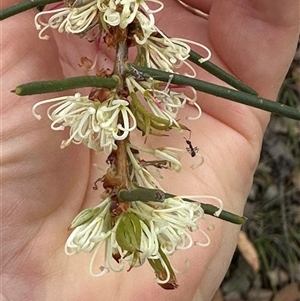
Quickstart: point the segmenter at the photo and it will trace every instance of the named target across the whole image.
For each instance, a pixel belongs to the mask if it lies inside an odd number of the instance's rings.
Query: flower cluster
[[[49,35],[43,35],[45,30],[49,28],[57,30],[61,33],[65,32],[69,34],[84,34],[91,29],[98,26],[99,30],[109,31],[109,27],[114,27],[118,26],[122,29],[126,28],[130,24],[135,20],[140,24],[141,32],[133,34],[137,43],[141,44],[146,41],[151,34],[155,31],[155,20],[153,14],[163,9],[163,3],[156,0],[148,0],[148,2],[153,2],[159,5],[158,9],[151,10],[145,1],[127,0],[105,0],[83,1],[76,0],[75,2],[71,3],[67,6],[58,8],[43,12],[38,13],[35,18],[35,24],[37,29],[40,30],[39,37],[42,39],[49,39]],[[42,21],[42,16],[49,15],[51,16],[47,22]]]
[[[173,72],[175,68],[180,68],[184,63],[193,73],[187,76],[195,77],[196,73],[192,66],[185,61],[188,59],[189,55],[191,49],[188,43],[194,44],[206,50],[208,54],[206,58],[203,58],[201,62],[204,62],[210,59],[211,53],[209,49],[202,44],[180,38],[172,38],[168,37],[161,31],[157,28],[156,30],[157,34],[149,37],[144,45],[141,45],[143,55],[146,61],[146,65],[151,68],[162,70],[168,72]]]
[[[36,113],[36,108],[41,105],[47,103],[56,102],[48,108],[47,115],[52,122],[51,127],[54,130],[62,130],[66,127],[70,127],[70,135],[69,139],[61,142],[61,148],[68,146],[71,142],[78,143],[83,143],[97,152],[104,150],[106,154],[110,154],[112,150],[117,148],[115,140],[123,140],[128,136],[129,132],[136,128],[136,120],[128,106],[129,104],[127,100],[119,99],[114,95],[103,102],[95,101],[90,100],[87,96],[81,96],[79,92],[72,96],[68,96],[56,98],[39,102],[33,107],[33,114],[39,119],[42,117]]]
[[[154,268],[157,278],[157,282],[160,284],[172,283],[176,286],[176,279],[172,268],[167,258],[177,250],[185,250],[191,248],[194,244],[201,245],[199,242],[194,242],[189,232],[194,231],[201,231],[207,240],[203,245],[209,245],[209,238],[205,233],[199,229],[197,223],[203,216],[203,210],[200,204],[195,202],[188,202],[183,200],[179,197],[167,198],[162,203],[146,202],[131,202],[129,208],[122,214],[114,218],[110,215],[111,200],[109,196],[95,208],[88,208],[83,211],[75,218],[70,227],[73,231],[67,240],[65,246],[65,250],[68,255],[72,255],[81,252],[94,252],[90,264],[90,273],[95,276],[101,276],[105,274],[110,270],[118,272],[123,270],[128,262],[129,268],[141,266],[147,259],[152,266],[158,260],[164,269],[164,273],[159,273],[158,269]],[[105,245],[105,256],[102,265],[98,265],[99,269],[99,273],[94,273],[94,262],[100,247],[104,243]]]
[[[138,1],[136,0],[105,0],[83,1],[77,0],[72,3],[65,1],[68,5],[64,7],[59,6],[47,11],[42,11],[35,16],[35,24],[41,39],[49,39],[49,35],[44,35],[45,31],[50,28],[56,30],[61,33],[84,35],[92,29],[97,28],[98,33],[111,34],[111,29],[115,28],[126,29],[132,24],[136,24],[128,34],[128,38],[132,37],[137,45],[139,45],[139,54],[145,56],[147,67],[173,72],[174,68],[178,68],[184,63],[193,71],[192,76],[196,75],[194,69],[185,61],[189,56],[190,48],[186,42],[198,45],[203,48],[208,52],[208,56],[202,59],[202,63],[210,58],[210,50],[202,44],[178,38],[169,38],[155,26],[155,21],[154,14],[162,10],[164,6],[162,2],[157,0]],[[157,9],[150,9],[146,2],[152,2],[158,5]],[[45,22],[42,17],[50,15],[49,19]]]

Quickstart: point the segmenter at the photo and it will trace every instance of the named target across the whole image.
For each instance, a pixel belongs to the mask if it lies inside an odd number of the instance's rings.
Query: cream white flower
[[[148,89],[149,85],[146,81],[138,82],[135,80],[133,76],[128,76],[126,79],[126,83],[128,88],[130,92],[135,93],[140,91],[149,108],[152,114],[157,117],[162,118],[161,122],[165,120],[164,124],[170,127],[177,127],[181,132],[182,128],[181,126],[176,119],[179,108],[184,106],[185,99],[183,103],[178,97],[170,97],[170,94],[164,92],[159,90],[153,89]]]
[[[86,209],[77,216],[71,224],[70,228],[72,232],[66,242],[65,247],[65,251],[67,255],[73,255],[82,252],[93,252],[90,264],[90,273],[94,276],[102,276],[111,270],[117,272],[121,271],[129,264],[129,269],[140,266],[147,260],[159,260],[164,268],[166,274],[164,280],[157,276],[157,282],[161,284],[171,281],[172,272],[166,262],[166,256],[170,256],[178,250],[185,250],[190,248],[195,245],[205,246],[209,244],[209,238],[206,233],[199,229],[198,221],[203,218],[204,212],[199,203],[186,201],[179,197],[166,198],[163,202],[155,202],[151,201],[147,202],[135,201],[131,202],[125,211],[117,216],[113,216],[111,210],[112,199],[108,197],[95,208],[90,208]],[[95,272],[95,262],[100,249],[105,243],[105,256],[100,266],[97,264],[100,272]],[[201,244],[193,239],[190,232],[199,231],[203,233],[207,241]]]
[[[119,26],[122,28],[126,28],[129,24],[133,22],[133,21],[136,16],[139,5],[138,1],[132,0],[126,0],[124,1],[116,0],[114,1],[108,1],[110,2],[106,3],[103,1],[98,1],[97,5],[98,5],[99,12],[100,11],[104,13],[103,17],[105,22],[110,25],[113,26]],[[122,10],[120,13],[120,6]],[[119,7],[116,6],[118,5]]]
[[[138,151],[138,152],[142,152],[150,154],[154,156],[162,162],[164,162],[162,168],[165,168],[179,172],[182,168],[182,165],[180,161],[180,157],[177,152],[182,152],[182,149],[178,149],[169,147],[149,148],[144,148],[135,146],[131,144],[127,144],[127,153],[129,156],[134,169],[138,172],[141,168],[141,164],[137,161],[139,157],[139,155],[133,155],[131,149],[134,149]],[[162,188],[155,183],[155,186],[160,189]],[[153,182],[154,183],[155,182],[151,180],[151,182]],[[149,184],[152,185],[153,188],[153,184]]]
[[[172,38],[168,37],[156,27],[156,32],[160,35],[152,35],[148,37],[141,47],[144,49],[144,58],[145,58],[147,67],[162,70],[168,72],[174,72],[174,70],[179,68],[183,65],[187,66],[190,70],[192,74],[186,73],[184,74],[191,77],[195,77],[196,75],[195,69],[187,61],[188,57],[191,50],[189,44],[194,44],[202,48],[208,53],[206,57],[201,60],[202,63],[210,59],[211,55],[209,48],[199,43],[185,39],[179,38]]]
[[[65,32],[69,34],[79,34],[85,32],[89,28],[94,26],[98,22],[97,18],[98,10],[96,5],[97,1],[95,0],[81,7],[66,7],[48,11],[43,11],[39,13],[35,16],[35,23],[37,30],[40,30],[39,34],[39,38],[47,40],[50,37],[47,35],[43,35],[48,28],[55,29],[60,33]],[[40,18],[46,15],[52,15],[49,19],[47,23],[43,22]]]
[[[85,2],[76,1],[71,5],[66,7],[40,12],[35,17],[35,24],[41,39],[49,39],[49,35],[44,35],[44,32],[49,28],[57,30],[60,33],[65,32],[69,34],[81,34],[96,26],[102,27],[103,22],[110,26],[119,26],[123,29],[136,20],[140,23],[140,27],[142,31],[142,37],[135,36],[136,41],[141,44],[145,42],[152,33],[156,31],[155,20],[153,14],[159,11],[164,7],[163,3],[157,0],[150,0],[147,2],[153,2],[159,5],[156,10],[151,10],[146,3],[146,1],[128,0],[96,0]],[[50,16],[47,22],[42,21],[42,17],[50,15]]]
[[[137,146],[131,144],[127,144],[126,148],[128,156],[132,165],[130,176],[131,180],[136,183],[140,186],[151,188],[157,188],[163,190],[156,178],[162,178],[159,173],[159,169],[166,169],[173,170],[177,172],[180,172],[182,168],[181,158],[179,153],[188,153],[189,148],[178,148],[170,147],[148,148],[137,147]],[[145,161],[140,158],[140,153],[145,153],[153,155],[157,159],[153,161]],[[190,168],[195,169],[202,165],[204,161],[203,157],[199,154],[195,152],[195,157],[199,157],[200,161],[194,163]],[[146,167],[148,166],[152,166],[157,168],[155,175],[155,177],[153,172],[150,173]],[[131,151],[135,149],[135,152]]]
[[[132,202],[132,206],[127,210],[134,213],[141,219],[145,221],[149,226],[151,235],[157,236],[162,251],[167,255],[172,255],[175,251],[180,249],[183,250],[188,249],[193,246],[194,243],[189,231],[195,231],[199,230],[197,223],[199,220],[203,218],[204,212],[199,203],[185,201],[180,198],[173,197],[175,198],[169,198],[160,203],[155,203],[149,202],[145,203],[141,202]]]
[[[107,106],[100,105],[98,109],[96,116],[101,128],[105,130],[112,129],[112,135],[115,140],[124,140],[128,136],[129,132],[136,128],[136,122],[135,118],[133,114],[128,106],[129,105],[128,101],[121,99],[116,99],[111,102],[111,105]],[[121,112],[123,125],[119,123],[119,116]],[[132,127],[130,124],[130,117],[132,121]],[[121,130],[122,134],[118,134]]]
[[[192,99],[183,92],[177,92],[170,89],[178,88],[171,85],[172,76],[166,86],[161,89],[158,88],[162,86],[162,83],[151,78],[146,79],[141,81],[137,81],[133,76],[128,76],[126,79],[126,83],[129,91],[135,93],[140,92],[150,109],[153,114],[158,117],[168,120],[170,126],[178,128],[181,132],[182,127],[177,120],[177,116],[180,110],[184,108],[187,104],[192,105],[197,109],[198,113],[196,116],[188,116],[187,119],[190,120],[195,120],[201,117],[202,112],[200,106],[196,103],[197,95],[195,90],[191,89],[193,95]]]
[[[105,243],[105,258],[103,264],[100,268],[100,273],[96,276],[103,276],[109,269],[117,272],[123,270],[126,262],[128,262],[134,266],[139,266],[144,263],[147,258],[158,258],[159,243],[156,235],[153,235],[147,224],[143,220],[138,221],[141,231],[141,241],[135,256],[139,255],[137,261],[133,262],[133,256],[131,253],[128,257],[127,250],[122,248],[122,244],[119,243],[118,234],[123,231],[127,231],[127,229],[121,229],[118,233],[118,228],[121,222],[127,217],[123,214],[113,219],[110,211],[112,199],[108,197],[95,208],[90,208],[86,209],[77,216],[71,224],[70,229],[73,230],[66,242],[65,247],[65,253],[68,255],[73,255],[82,252],[95,252],[91,260],[90,269],[91,273],[95,275],[93,272],[93,266],[95,258],[102,244]]]
[[[66,242],[65,247],[65,251],[67,255],[72,255],[76,253],[83,252],[90,252],[94,250],[97,244],[105,241],[111,233],[111,218],[110,213],[111,199],[108,197],[96,207],[91,209],[91,208],[86,209],[79,214],[72,222],[70,228],[73,230]]]
[[[140,149],[130,144],[127,144],[126,147],[127,154],[129,158],[131,165],[130,178],[132,182],[135,182],[140,186],[148,188],[157,188],[161,190],[163,190],[161,186],[157,180],[155,178],[146,168],[142,166],[142,161],[140,164],[139,159],[139,154],[132,151],[134,149],[138,151]],[[164,167],[167,163],[163,163]]]
[[[97,101],[92,101],[86,96],[81,96],[79,92],[72,96],[66,96],[42,101],[36,104],[33,108],[33,114],[39,119],[42,117],[36,113],[36,108],[43,104],[56,102],[48,108],[47,115],[52,122],[51,127],[54,130],[62,130],[67,127],[70,127],[70,136],[66,141],[62,141],[61,147],[63,148],[67,146],[72,142],[77,144],[82,143],[98,152],[104,150],[108,155],[112,150],[117,148],[115,141],[124,139],[128,136],[129,132],[136,128],[136,120],[129,107],[129,103],[125,100],[121,99],[115,99],[111,98],[101,103]],[[121,118],[121,124],[119,118]]]
[[[142,35],[140,38],[136,33],[134,36],[135,39],[138,44],[145,44],[148,39],[152,33],[156,32],[155,20],[152,14],[148,14],[149,18],[142,13],[138,11],[136,17],[141,27],[142,31]]]

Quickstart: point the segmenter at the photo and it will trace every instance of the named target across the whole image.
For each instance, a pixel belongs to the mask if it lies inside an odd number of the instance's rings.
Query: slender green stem
[[[27,0],[20,2],[13,5],[0,11],[0,20],[3,20],[12,16],[20,13],[35,7],[42,7],[48,4],[58,2],[62,2],[62,0]]]
[[[113,78],[106,78],[98,76],[79,76],[81,77],[76,77],[59,80],[43,81],[33,82],[25,84],[20,85],[12,91],[18,95],[22,96],[55,92],[73,89],[79,88],[90,87],[98,87],[111,89],[117,87],[118,83],[117,79]]]
[[[176,195],[168,193],[164,193],[162,190],[156,189],[147,188],[136,185],[135,184],[131,190],[121,189],[118,194],[118,198],[120,202],[132,202],[136,201],[147,202],[162,202],[166,199],[176,197]],[[246,220],[246,218],[224,210],[223,209],[218,217],[214,214],[220,209],[213,205],[200,203],[203,210],[205,214],[211,215],[217,218],[236,224],[243,224]],[[189,202],[197,202],[190,199],[185,198],[182,200]]]
[[[207,71],[236,89],[250,94],[257,95],[258,95],[258,93],[250,87],[246,85],[239,80],[222,69],[210,61],[206,61],[202,63],[201,62],[202,56],[191,50],[189,54],[190,55],[188,59],[205,70]]]
[[[300,120],[300,111],[296,109],[286,105],[278,103],[274,101],[240,91],[216,85],[211,83],[181,75],[174,74],[158,70],[139,66],[135,65],[127,64],[128,72],[132,72],[135,69],[139,71],[146,78],[152,77],[153,78],[161,81],[168,82],[172,76],[171,82],[175,84],[182,85],[190,86],[194,88],[199,91],[213,95],[247,105],[261,109],[269,112],[296,120]]]
[[[219,210],[219,208],[213,205],[201,203],[201,206],[204,211],[205,214],[211,215],[220,219],[236,224],[244,224],[247,219],[247,218],[243,216],[239,216],[228,211],[224,210],[222,210],[219,216],[216,216],[214,215],[217,210]]]

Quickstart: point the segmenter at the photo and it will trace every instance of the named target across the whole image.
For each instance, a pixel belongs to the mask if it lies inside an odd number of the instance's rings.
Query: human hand
[[[32,105],[46,96],[19,97],[9,92],[18,85],[25,82],[75,76],[83,74],[77,64],[81,56],[93,57],[96,50],[94,44],[89,44],[86,40],[55,33],[48,41],[40,41],[33,23],[34,11],[32,10],[1,22],[2,30],[2,153],[3,202],[2,213],[2,246],[3,299],[10,300],[193,300],[210,300],[225,274],[235,247],[239,227],[213,218],[206,218],[215,225],[215,229],[208,232],[212,243],[206,248],[194,247],[184,252],[177,252],[170,260],[175,268],[181,269],[186,258],[190,261],[190,267],[184,274],[178,275],[179,288],[173,291],[164,291],[155,283],[153,270],[147,264],[130,272],[110,273],[101,278],[92,278],[87,271],[91,254],[82,254],[70,258],[64,254],[64,244],[69,233],[67,229],[74,216],[83,208],[94,206],[100,201],[98,192],[92,190],[92,184],[99,176],[99,171],[93,167],[94,163],[103,164],[105,158],[98,156],[84,146],[72,145],[62,150],[58,147],[65,133],[50,131],[47,117],[38,122],[31,114]],[[176,1],[166,0],[164,12],[157,16],[158,26],[170,36],[183,37],[195,40],[209,46],[213,53],[212,61],[232,73],[263,96],[274,99],[292,58],[299,33],[299,22],[298,15],[299,1],[293,0],[283,7],[275,5],[273,1],[220,1],[206,1],[205,5],[211,15],[208,22],[184,10]],[[199,169],[191,170],[188,166],[179,174],[166,176],[162,184],[166,191],[173,193],[216,195],[223,200],[225,209],[241,214],[250,188],[260,149],[262,136],[269,119],[268,113],[199,93],[199,102],[204,113],[200,119],[190,124],[193,144],[198,146],[206,162]],[[112,66],[111,55],[105,51],[99,59],[98,67]],[[200,70],[197,74],[199,78],[220,84],[220,82]],[[164,143],[178,146],[178,136],[171,135]],[[148,144],[161,144],[161,140],[150,137]],[[192,6],[202,8],[200,1],[189,1]],[[11,5],[13,1],[2,1],[5,7]],[[201,222],[201,226],[206,230],[207,224]]]

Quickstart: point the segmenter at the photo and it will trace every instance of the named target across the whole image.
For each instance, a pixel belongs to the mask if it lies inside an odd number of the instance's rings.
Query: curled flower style
[[[110,102],[108,102],[108,106],[100,105],[96,113],[96,118],[98,121],[101,128],[103,129],[112,131],[112,135],[115,140],[124,140],[128,135],[128,133],[136,128],[136,120],[133,114],[128,106],[129,105],[128,101],[121,99],[115,99]],[[120,112],[122,117],[122,123],[124,124],[119,123],[119,118]],[[133,124],[134,125],[130,126],[130,116]],[[118,134],[121,130],[122,134]]]
[[[65,32],[71,34],[78,34],[83,33],[90,28],[94,27],[97,23],[98,10],[96,5],[97,1],[93,1],[81,7],[66,7],[48,11],[43,11],[39,13],[35,16],[35,23],[37,30],[40,30],[39,34],[39,38],[47,40],[50,37],[47,35],[43,35],[48,28],[55,29],[60,33]],[[52,14],[47,23],[46,23],[41,20],[41,16]]]
[[[140,149],[130,144],[127,144],[126,147],[127,154],[130,160],[131,166],[130,178],[132,182],[136,182],[139,186],[150,188],[157,188],[161,190],[163,190],[163,189],[159,183],[151,173],[144,167],[140,161],[138,153],[135,153],[131,150],[133,149],[137,150]],[[167,164],[163,161],[159,162],[157,162],[157,164],[161,163],[163,167]]]
[[[160,168],[165,168],[179,172],[182,168],[182,165],[180,161],[180,157],[176,152],[176,150],[181,152],[183,150],[179,149],[167,147],[151,148],[144,148],[135,146],[131,144],[127,144],[127,152],[129,156],[134,169],[135,168],[138,172],[141,164],[138,163],[135,157],[138,155],[134,156],[130,154],[132,153],[131,149],[134,149],[138,151],[138,152],[142,152],[150,154],[154,156],[161,161],[157,161],[159,162],[163,162]]]
[[[142,31],[142,35],[136,33],[134,36],[136,42],[141,45],[146,43],[146,42],[152,33],[156,32],[155,20],[153,14],[148,14],[148,17],[146,16],[142,13],[138,11],[136,17],[140,25]]]
[[[177,116],[180,110],[184,108],[186,104],[192,105],[198,110],[198,114],[195,116],[188,116],[187,119],[190,120],[195,120],[201,117],[202,112],[200,106],[196,103],[197,97],[196,91],[192,88],[193,95],[192,99],[183,92],[174,91],[177,86],[170,84],[172,76],[166,86],[162,88],[162,83],[151,78],[146,79],[141,81],[137,81],[134,76],[128,76],[126,79],[126,83],[128,88],[131,93],[140,93],[148,105],[153,115],[157,117],[162,118],[168,121],[169,126],[175,127],[181,131],[183,129],[187,129],[183,125],[179,124],[177,120]]]
[[[98,0],[97,5],[98,9],[104,14],[104,21],[108,24],[112,26],[119,26],[122,28],[126,28],[140,13],[141,9],[144,13],[145,19],[148,19],[148,23],[154,24],[154,19],[153,14],[163,9],[164,4],[160,1],[154,0],[143,1],[129,0],[110,0],[109,2],[104,0]],[[159,7],[155,10],[151,10],[145,2],[153,2],[159,4]],[[149,16],[149,19],[145,16]],[[141,23],[141,24],[143,28],[143,24]]]
[[[173,39],[165,36],[161,37],[151,36],[143,46],[145,52],[145,56],[147,67],[161,70],[169,72],[173,72],[174,68],[178,68],[182,66],[183,62],[188,58],[190,50],[188,44],[183,43],[179,44],[175,42],[174,44]]]
[[[147,110],[147,109],[143,103],[143,98],[142,97],[139,98],[137,93],[131,92],[131,108],[137,120],[137,126],[143,133],[146,137],[150,134],[162,135],[158,132],[155,132],[155,130],[161,131],[167,131],[174,127],[179,129],[180,131],[185,127],[179,124],[176,119],[169,114],[163,108],[156,110],[158,111],[153,110],[153,113]],[[157,108],[151,102],[156,100],[149,96],[145,96],[144,99],[150,108]],[[131,86],[130,79],[127,78],[126,81],[129,88],[129,91],[134,91],[134,88]],[[138,87],[140,85],[131,77]],[[145,91],[141,86],[139,87]]]
[[[179,153],[187,153],[191,150],[189,148],[183,149],[171,147],[147,148],[138,147],[131,144],[127,144],[126,150],[132,165],[131,176],[131,180],[138,183],[140,186],[151,187],[155,187],[163,190],[160,185],[155,178],[152,173],[147,170],[146,166],[153,166],[159,169],[163,169],[161,168],[177,171],[175,172],[180,172],[182,168],[181,158]],[[143,152],[154,156],[159,160],[149,161],[145,161],[140,159],[140,153],[144,153]],[[195,152],[194,156],[200,158],[200,161],[190,166],[193,169],[195,169],[202,165],[204,161],[203,157],[199,154]],[[132,152],[132,149],[135,150],[135,153]],[[157,172],[158,176],[160,174]]]
[[[108,197],[96,207],[86,209],[79,213],[76,217],[72,222],[69,228],[73,230],[71,234],[67,240],[65,246],[65,251],[67,255],[72,255],[76,253],[83,252],[89,252],[93,251],[98,243],[103,243],[111,233],[111,220],[110,213],[111,199]]]
[[[195,90],[191,88],[193,93],[193,98],[188,97],[185,93],[181,92],[173,91],[172,92],[170,82],[172,78],[170,76],[170,80],[163,90],[155,89],[152,87],[147,89],[143,96],[147,99],[152,112],[157,116],[161,117],[165,116],[173,123],[177,125],[178,128],[181,128],[176,120],[178,114],[180,109],[184,108],[187,103],[191,105],[195,106],[199,113],[194,117],[190,116],[187,117],[188,120],[195,120],[201,117],[202,112],[200,106],[196,103],[197,95]],[[176,87],[175,85],[174,89],[174,91]]]
[[[168,167],[171,170],[178,172],[182,169],[182,165],[180,161],[180,157],[178,154],[171,150],[167,147],[160,147],[160,148],[145,150],[144,148],[143,151],[146,151],[151,153],[158,158],[162,159],[167,161]]]
[[[132,202],[131,206],[128,211],[135,213],[140,220],[144,220],[149,225],[152,235],[156,235],[161,249],[167,255],[172,255],[175,251],[180,249],[183,250],[188,249],[193,246],[194,243],[192,238],[188,231],[195,231],[199,230],[198,221],[203,218],[204,213],[200,203],[192,202],[187,202],[180,198],[173,197],[175,198],[167,198],[163,203],[139,202]]]
[[[36,113],[36,108],[43,104],[57,102],[48,108],[47,115],[52,122],[51,127],[54,130],[62,130],[66,127],[70,127],[70,137],[66,141],[62,141],[61,148],[68,146],[72,142],[78,144],[82,143],[98,152],[103,151],[108,154],[113,150],[117,148],[115,141],[124,139],[128,136],[129,132],[136,128],[136,121],[134,116],[129,107],[129,103],[125,100],[112,97],[102,103],[90,100],[87,96],[81,96],[79,92],[72,96],[67,96],[41,101],[34,105],[33,110],[33,114],[39,119],[42,117]]]
[[[147,103],[153,115],[159,118],[164,119],[169,127],[178,127],[181,131],[181,127],[177,121],[176,118],[178,112],[177,108],[183,107],[183,105],[178,97],[171,98],[168,94],[163,91],[146,89],[144,87],[148,86],[147,82],[137,82],[132,76],[126,77],[126,83],[129,89],[129,91],[135,93],[136,90],[142,93],[144,99]]]
[[[204,49],[208,53],[207,57],[201,59],[201,63],[202,63],[210,59],[211,55],[209,48],[199,43],[185,39],[177,38],[172,38],[168,37],[162,32],[157,28],[156,29],[157,35],[151,35],[147,40],[141,47],[144,51],[140,51],[140,55],[144,58],[147,67],[162,70],[168,72],[174,72],[174,70],[180,68],[184,64],[191,70],[192,74],[185,73],[185,75],[192,77],[196,77],[196,72],[194,68],[187,62],[191,49],[188,44],[194,44]]]

